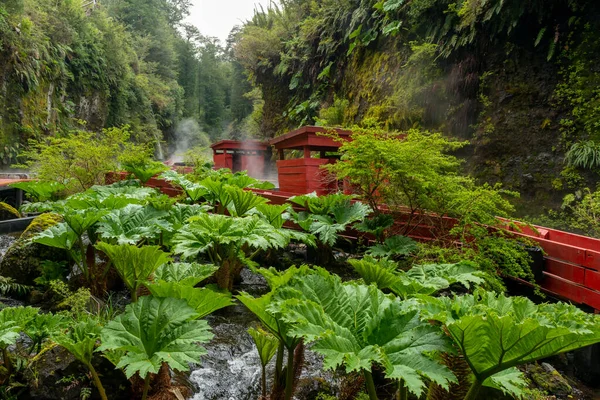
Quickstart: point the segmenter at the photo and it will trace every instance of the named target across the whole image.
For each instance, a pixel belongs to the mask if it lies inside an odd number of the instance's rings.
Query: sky
[[[256,4],[261,4],[266,7],[270,1],[268,0],[192,0],[192,6],[189,16],[185,22],[195,25],[203,35],[218,37],[224,45],[228,35],[234,25],[240,25],[246,20],[251,18]]]

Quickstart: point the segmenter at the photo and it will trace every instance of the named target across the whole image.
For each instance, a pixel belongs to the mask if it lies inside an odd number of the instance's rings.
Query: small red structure
[[[259,179],[263,178],[265,174],[265,160],[270,157],[267,143],[255,141],[222,140],[211,145],[213,151],[214,169],[227,168],[234,172],[246,170],[250,176]]]
[[[278,152],[277,166],[280,191],[295,194],[306,194],[314,191],[320,195],[338,191],[338,182],[328,176],[327,172],[320,168],[322,165],[335,163],[339,157],[327,153],[336,153],[341,145],[338,141],[322,134],[335,131],[339,137],[346,140],[350,139],[351,131],[345,130],[310,126],[306,126],[273,139],[269,142]],[[285,150],[301,151],[302,158],[286,158]],[[318,153],[319,157],[314,158]]]

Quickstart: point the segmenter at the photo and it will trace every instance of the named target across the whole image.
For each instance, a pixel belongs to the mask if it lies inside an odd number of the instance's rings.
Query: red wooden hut
[[[261,180],[265,174],[265,165],[267,158],[270,158],[270,150],[267,143],[263,142],[250,140],[246,141],[228,140],[222,140],[210,145],[213,151],[214,169],[224,168],[228,168],[234,172],[246,170],[250,176]]]
[[[306,126],[273,139],[269,142],[278,152],[277,166],[280,191],[295,194],[305,194],[315,191],[318,195],[338,191],[338,182],[331,178],[327,172],[321,168],[322,165],[335,163],[338,159],[337,152],[342,143],[322,134],[335,131],[340,138],[349,140],[351,132],[347,130],[310,126]],[[295,158],[295,154],[301,156]]]

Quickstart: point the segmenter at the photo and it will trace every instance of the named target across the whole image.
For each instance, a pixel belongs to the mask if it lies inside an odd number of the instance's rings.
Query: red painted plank
[[[589,289],[548,273],[544,273],[545,278],[542,285],[542,288],[554,294],[580,304],[585,304],[590,306],[597,310],[600,310],[600,292]]]
[[[557,260],[552,258],[545,258],[545,266],[544,270],[547,272],[578,284],[584,284],[586,271],[583,267],[565,262],[561,260]]]
[[[533,240],[537,242],[544,250],[549,257],[565,261],[572,264],[584,265],[586,260],[586,249],[555,242],[552,241],[534,237],[529,237]]]
[[[585,260],[583,264],[585,267],[593,269],[597,271],[600,271],[600,251],[598,251],[587,249],[586,252],[585,256]]]
[[[587,269],[586,271],[585,269],[585,279],[584,286],[597,291],[600,291],[600,272],[598,272]]]
[[[548,230],[549,234],[549,240],[566,244],[578,247],[581,247],[591,249],[600,249],[600,240],[589,237],[584,236],[566,232],[547,228],[542,228]]]

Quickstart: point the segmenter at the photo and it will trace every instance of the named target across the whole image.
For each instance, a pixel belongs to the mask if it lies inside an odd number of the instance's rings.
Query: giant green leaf
[[[66,332],[57,332],[53,334],[52,338],[55,342],[69,351],[77,359],[88,366],[91,364],[95,347],[100,339],[100,333],[102,326],[97,319],[89,318],[89,319],[77,322],[71,325]]]
[[[135,300],[138,287],[147,280],[156,269],[162,265],[170,261],[169,254],[162,251],[159,246],[147,246],[139,247],[127,244],[121,245],[113,245],[103,242],[99,242],[96,246],[97,249],[105,253],[112,262],[114,267],[130,290],[133,298]]]
[[[102,344],[98,350],[124,351],[117,364],[117,368],[123,368],[128,379],[137,372],[144,377],[149,373],[157,373],[162,363],[166,362],[172,369],[180,371],[187,371],[190,363],[199,363],[201,355],[207,352],[199,344],[210,340],[213,336],[206,321],[196,319],[198,315],[193,308],[189,306],[185,300],[172,298],[159,298],[152,296],[143,296],[136,302],[128,305],[123,313],[107,324],[101,331]]]
[[[254,341],[258,351],[262,366],[266,366],[271,359],[272,359],[276,352],[279,344],[279,340],[273,335],[259,328],[260,329],[249,328],[248,332]]]
[[[267,203],[267,199],[257,195],[250,191],[247,191],[234,186],[227,188],[230,199],[230,203],[227,205],[227,209],[232,216],[241,217],[246,215],[250,211],[260,205]]]
[[[526,363],[549,357],[557,354],[600,342],[600,316],[585,313],[573,306],[562,303],[537,305],[524,297],[509,297],[479,290],[473,295],[458,296],[453,298],[427,299],[424,306],[426,317],[444,323],[448,332],[466,359],[479,383],[507,369]],[[497,378],[495,384],[500,384],[503,379]]]
[[[195,288],[191,286],[176,282],[171,282],[160,281],[153,283],[147,283],[146,286],[155,297],[171,297],[186,300],[189,306],[195,310],[199,319],[219,309],[232,305],[231,294],[227,292],[217,291],[210,288]]]
[[[483,284],[485,273],[478,271],[473,264],[465,261],[454,264],[438,264],[416,265],[406,272],[397,269],[397,263],[387,259],[376,259],[370,256],[366,256],[362,259],[348,260],[353,267],[361,276],[366,283],[375,283],[380,290],[388,289],[397,295],[406,298],[419,294],[430,295],[448,287],[458,282],[468,288],[473,284]]]
[[[119,244],[135,244],[145,239],[149,240],[159,238],[161,231],[170,230],[170,224],[166,219],[167,213],[163,211],[159,211],[152,208],[134,204],[130,204],[120,209],[114,210],[103,218],[98,225],[97,233],[104,239],[116,241]]]
[[[84,210],[66,209],[63,213],[63,218],[65,222],[78,236],[82,235],[102,218],[109,211],[94,209],[93,208]]]
[[[211,264],[188,263],[178,262],[164,264],[156,269],[155,274],[155,279],[170,282],[177,282],[189,286],[193,286],[213,275],[218,268],[218,267]]]
[[[39,243],[44,245],[67,250],[71,250],[77,242],[79,238],[76,232],[71,229],[65,222],[61,222],[46,229],[35,236],[31,240],[32,242]]]
[[[295,278],[276,292],[279,300],[268,308],[283,320],[292,325],[291,333],[314,343],[312,349],[324,356],[324,367],[332,369],[342,366],[348,371],[370,371],[373,364],[384,366],[386,375],[390,378],[403,381],[408,390],[419,396],[425,387],[425,377],[445,387],[456,379],[445,366],[436,362],[432,357],[435,352],[448,350],[447,342],[439,329],[425,322],[421,322],[419,312],[414,301],[406,302],[386,295],[373,286],[360,285],[354,282],[342,283],[340,278],[318,268],[317,273]]]

